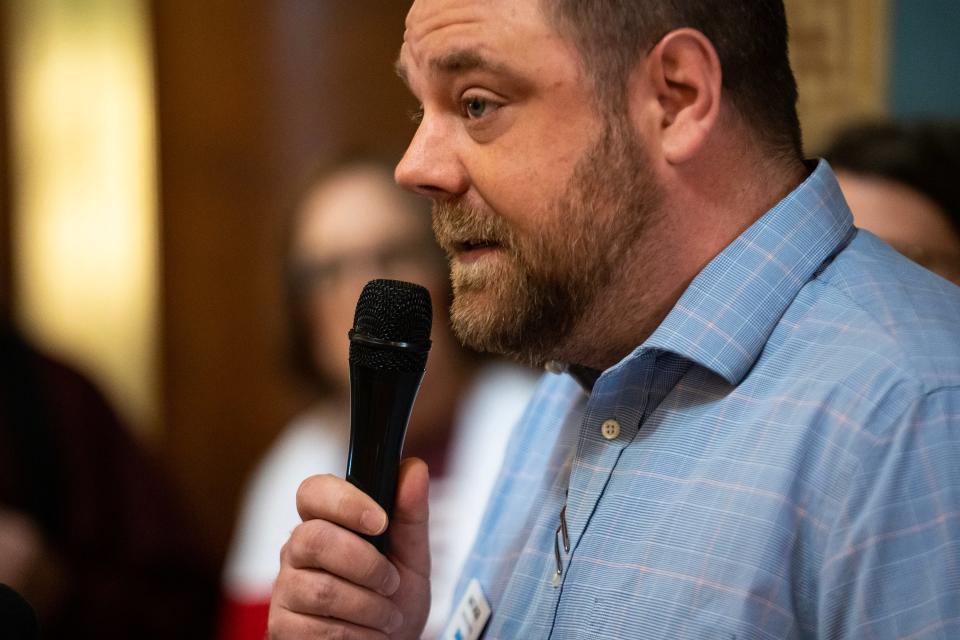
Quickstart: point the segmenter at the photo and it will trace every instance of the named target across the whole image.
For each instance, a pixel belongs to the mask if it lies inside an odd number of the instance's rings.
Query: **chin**
[[[466,347],[476,351],[503,356],[529,364],[537,359],[526,352],[529,345],[522,344],[524,318],[522,305],[516,304],[516,300],[504,299],[502,287],[491,286],[487,288],[475,289],[455,294],[450,315],[452,328],[455,336]]]
[[[466,346],[479,351],[490,352],[498,352],[499,337],[503,332],[503,319],[510,315],[503,312],[505,305],[503,300],[498,299],[491,287],[473,287],[458,290],[456,286],[450,312],[451,326],[458,340]]]

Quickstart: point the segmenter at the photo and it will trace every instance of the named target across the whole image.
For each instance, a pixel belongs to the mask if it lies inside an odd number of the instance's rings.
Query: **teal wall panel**
[[[890,103],[892,115],[899,118],[941,117],[960,118],[960,0],[895,0],[892,25],[893,45]]]

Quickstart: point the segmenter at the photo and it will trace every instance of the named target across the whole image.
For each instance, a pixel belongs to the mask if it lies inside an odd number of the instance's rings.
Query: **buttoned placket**
[[[565,504],[558,515],[551,569],[551,582],[555,588],[561,588],[577,545],[592,514],[623,451],[634,439],[639,431],[648,401],[657,354],[650,349],[636,354],[629,363],[608,372],[598,379],[588,401],[581,424],[579,440],[571,469]],[[605,469],[605,473],[598,473],[596,469]]]

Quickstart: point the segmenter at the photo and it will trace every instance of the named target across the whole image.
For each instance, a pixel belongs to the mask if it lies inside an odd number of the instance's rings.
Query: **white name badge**
[[[491,614],[491,608],[477,579],[470,580],[470,582],[447,627],[441,636],[441,640],[475,640],[479,639]]]

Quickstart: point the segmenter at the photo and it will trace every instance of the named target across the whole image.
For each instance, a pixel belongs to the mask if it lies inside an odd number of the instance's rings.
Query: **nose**
[[[438,119],[429,119],[425,117],[418,128],[405,153],[395,170],[395,180],[400,186],[419,194],[437,200],[450,199],[461,195],[467,190],[469,179],[455,148],[455,132],[447,130],[441,125]]]

